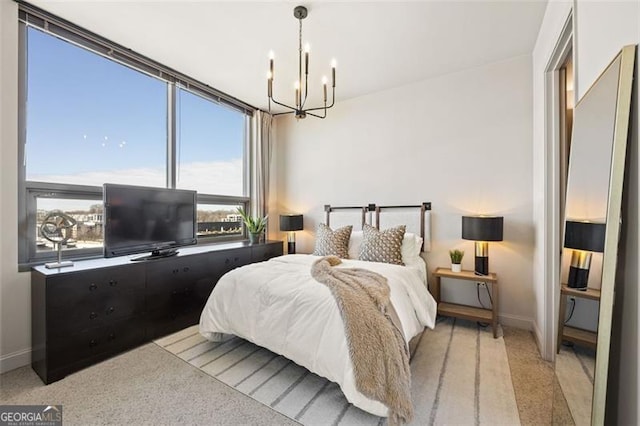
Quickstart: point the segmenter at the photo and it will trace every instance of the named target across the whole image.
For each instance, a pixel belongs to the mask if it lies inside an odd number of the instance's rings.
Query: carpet
[[[411,362],[412,376],[412,394],[415,410],[414,425],[460,424],[503,424],[514,425],[520,423],[503,337],[494,340],[491,330],[463,320],[441,319],[434,330],[427,330],[420,341]],[[158,340],[155,343],[202,371],[284,415],[305,425],[382,425],[386,420],[365,412],[348,403],[337,385],[313,373],[285,358],[239,338],[220,343],[209,342],[198,333],[198,327],[194,326]]]

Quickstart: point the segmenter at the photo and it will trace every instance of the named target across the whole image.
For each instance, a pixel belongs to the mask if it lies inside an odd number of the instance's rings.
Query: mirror
[[[635,46],[625,46],[588,90],[575,107],[566,197],[563,246],[561,268],[561,288],[556,289],[560,294],[556,318],[558,325],[556,365],[556,376],[564,398],[554,398],[555,402],[564,399],[575,424],[603,425],[604,421],[614,289],[620,225],[623,182],[635,54]]]

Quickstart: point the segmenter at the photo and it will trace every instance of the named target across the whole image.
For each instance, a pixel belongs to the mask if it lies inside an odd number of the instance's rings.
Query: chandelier
[[[332,95],[331,104],[327,106],[327,86],[328,82],[326,77],[322,77],[323,97],[323,106],[310,108],[306,106],[308,91],[309,55],[310,48],[307,43],[303,52],[302,43],[302,20],[306,18],[308,14],[307,8],[303,6],[298,6],[294,8],[294,17],[299,20],[299,37],[298,60],[298,79],[295,83],[295,106],[291,106],[276,100],[273,96],[274,66],[274,54],[270,51],[269,64],[269,71],[267,75],[268,83],[268,98],[269,112],[271,112],[271,102],[291,110],[284,112],[272,114],[275,116],[294,113],[297,119],[304,119],[308,115],[323,119],[327,116],[327,110],[333,106],[335,101],[335,87],[336,63],[333,59],[331,64],[332,84]]]

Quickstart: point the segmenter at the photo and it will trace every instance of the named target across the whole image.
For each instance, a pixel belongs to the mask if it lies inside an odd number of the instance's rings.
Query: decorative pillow
[[[352,226],[345,226],[334,231],[327,225],[320,223],[317,230],[315,245],[313,255],[322,256],[326,256],[333,255],[344,259],[348,258],[348,244],[352,229]]]
[[[353,231],[351,234],[348,246],[348,253],[349,259],[358,259],[363,239],[363,231]]]
[[[406,226],[402,225],[382,231],[378,231],[375,227],[365,224],[363,227],[363,240],[359,255],[359,260],[370,261],[394,264],[403,265],[401,248],[406,228]]]

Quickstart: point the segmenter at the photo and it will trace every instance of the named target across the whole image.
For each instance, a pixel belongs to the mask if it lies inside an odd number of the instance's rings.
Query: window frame
[[[91,200],[103,200],[102,187],[93,186],[31,181],[26,181],[26,141],[28,76],[28,28],[31,27],[132,69],[165,82],[167,87],[167,99],[166,188],[176,188],[177,159],[176,108],[176,96],[178,88],[189,91],[223,107],[229,108],[243,114],[245,118],[243,148],[243,195],[235,196],[197,193],[197,204],[241,205],[248,211],[252,203],[250,195],[253,170],[253,164],[250,147],[253,136],[251,130],[256,108],[209,86],[60,18],[54,16],[34,6],[21,3],[19,7],[19,71],[18,162],[18,256],[19,270],[25,271],[36,265],[57,258],[57,252],[38,253],[36,249],[37,197],[45,195],[52,198],[61,198]],[[98,258],[103,256],[103,249],[64,250],[61,257],[68,259]],[[197,244],[202,245],[221,242],[238,241],[247,239],[246,226],[240,236],[216,236],[198,237]]]

